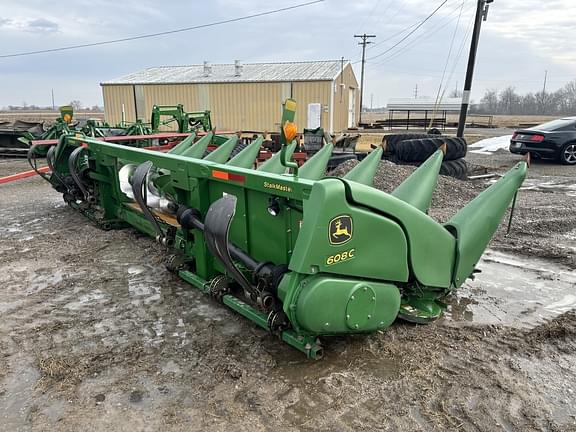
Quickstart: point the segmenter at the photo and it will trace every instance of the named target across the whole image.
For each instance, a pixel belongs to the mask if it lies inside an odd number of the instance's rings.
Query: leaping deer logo
[[[352,238],[352,218],[347,215],[342,215],[335,218],[330,222],[329,229],[329,240],[331,244],[336,245],[340,245],[345,243]]]
[[[335,239],[343,235],[348,236],[350,236],[349,232],[347,227],[341,228],[342,227],[342,223],[340,219],[338,219],[335,223],[336,230],[335,231],[332,235]]]

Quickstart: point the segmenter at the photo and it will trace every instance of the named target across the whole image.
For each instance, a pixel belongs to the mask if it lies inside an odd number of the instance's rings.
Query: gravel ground
[[[533,165],[529,170],[525,186],[519,194],[513,219],[513,228],[509,236],[504,223],[490,245],[494,249],[532,256],[552,259],[572,267],[576,266],[576,256],[573,246],[573,241],[576,236],[576,167],[559,165],[540,161],[533,161]],[[439,176],[437,187],[434,194],[429,214],[440,222],[445,222],[460,209],[491,184],[492,180],[461,181],[450,177]],[[504,150],[491,155],[468,154],[467,161],[474,169],[476,174],[482,173],[503,173],[524,158],[512,155]],[[401,166],[388,161],[381,161],[374,180],[374,187],[389,193],[394,189],[416,169],[411,166]],[[330,174],[337,176],[343,176],[356,165],[357,161],[346,161]]]
[[[535,164],[527,181],[529,188],[520,195],[512,236],[499,233],[491,246],[519,265],[501,267],[508,278],[495,292],[481,274],[475,284],[466,284],[454,298],[447,318],[423,327],[398,322],[386,331],[363,337],[334,338],[326,341],[326,358],[315,363],[198,292],[163,269],[163,250],[156,243],[132,230],[103,232],[64,205],[60,196],[37,177],[0,187],[0,431],[136,431],[242,430],[401,431],[406,430],[521,431],[576,431],[576,317],[569,299],[574,287],[571,277],[574,266],[574,209],[576,200],[569,186],[575,179],[574,168]],[[488,324],[479,319],[478,310],[493,315],[512,296],[519,299],[518,316],[540,316],[538,290],[551,290],[562,282],[567,288],[556,300],[555,318],[519,324],[514,319]],[[430,215],[444,221],[485,187],[487,182],[462,182],[442,176]],[[384,190],[391,190],[411,169],[382,162],[376,186]],[[478,158],[470,154],[470,162],[501,172],[517,160],[509,154]],[[22,160],[0,161],[0,176],[28,169]],[[522,302],[523,291],[537,299]],[[527,292],[532,281],[538,289]]]

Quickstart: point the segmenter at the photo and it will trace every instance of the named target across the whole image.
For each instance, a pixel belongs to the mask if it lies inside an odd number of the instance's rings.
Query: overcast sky
[[[232,63],[236,58],[246,62],[319,60],[346,58],[353,62],[358,81],[360,77],[360,48],[352,34],[365,32],[377,35],[367,52],[365,104],[369,106],[372,94],[374,106],[383,106],[391,97],[413,97],[416,85],[420,96],[436,96],[445,66],[447,71],[444,82],[449,91],[463,84],[469,45],[470,31],[476,0],[450,0],[425,24],[397,47],[385,53],[409,32],[397,33],[420,22],[440,4],[441,0],[326,0],[321,3],[287,12],[241,22],[155,38],[54,53],[0,59],[0,106],[27,104],[50,105],[53,88],[57,106],[76,99],[88,106],[102,103],[100,82],[151,66],[200,64],[205,60],[215,63]],[[0,55],[115,39],[207,23],[297,4],[306,0],[232,0],[160,2],[156,0],[78,0],[69,2],[38,0],[15,1],[0,0]],[[554,90],[576,77],[576,53],[572,37],[576,32],[576,2],[572,0],[496,0],[491,5],[488,21],[483,24],[472,96],[477,101],[488,88],[501,89],[511,84],[520,92],[537,91],[542,88],[545,70],[548,70],[548,90]],[[450,59],[446,62],[452,44]]]

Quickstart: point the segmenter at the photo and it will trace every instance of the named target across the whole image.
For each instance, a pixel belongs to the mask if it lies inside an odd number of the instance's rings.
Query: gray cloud
[[[28,31],[44,33],[51,33],[59,31],[59,26],[56,22],[43,18],[39,18],[29,21],[26,26]]]
[[[53,87],[59,103],[78,98],[88,105],[101,103],[99,82],[152,66],[200,63],[204,60],[222,63],[240,59],[245,62],[338,59],[342,56],[353,61],[359,60],[361,52],[352,34],[366,32],[378,35],[366,53],[369,58],[390,49],[405,33],[397,34],[425,18],[442,0],[327,0],[322,3],[276,15],[164,37],[64,52],[0,60],[0,106],[21,103],[45,103]],[[199,3],[186,0],[174,0],[166,10],[157,0],[79,0],[69,3],[29,0],[12,4],[9,19],[0,19],[1,55],[118,38],[212,22],[299,3],[295,0],[220,0]],[[548,70],[549,88],[557,88],[576,76],[576,55],[571,51],[569,35],[576,29],[570,18],[576,14],[576,2],[571,0],[497,0],[491,6],[489,18],[483,25],[473,90],[475,100],[479,99],[486,88],[501,88],[512,84],[520,91],[535,91],[541,89],[544,70]],[[445,6],[412,36],[398,47],[367,62],[365,101],[374,93],[374,105],[383,105],[391,97],[412,96],[417,83],[419,95],[436,96],[462,1],[464,6],[448,70],[452,71],[458,48],[464,46],[447,88],[462,87],[470,39],[462,42],[474,11],[476,0],[449,0]],[[358,62],[354,65],[358,79],[361,71]]]

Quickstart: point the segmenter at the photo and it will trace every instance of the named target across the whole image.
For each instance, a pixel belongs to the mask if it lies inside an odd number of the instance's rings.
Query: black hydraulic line
[[[152,224],[157,234],[157,241],[164,241],[164,234],[158,221],[147,205],[147,179],[149,171],[153,165],[151,161],[146,161],[136,168],[132,177],[132,187],[134,198],[138,204],[147,220]]]
[[[177,213],[177,219],[181,226],[186,229],[197,229],[205,233],[205,228],[204,223],[201,222],[200,218],[200,214],[197,210],[185,207],[186,206],[179,206]],[[230,254],[235,260],[241,262],[248,270],[255,271],[263,265],[251,257],[244,251],[233,244],[229,242],[228,247]]]
[[[77,163],[80,153],[85,149],[81,146],[72,151],[68,159],[68,167],[72,178],[82,193],[85,201],[88,201],[90,195],[84,184],[77,171]]]
[[[27,159],[29,164],[36,173],[45,180],[49,182],[49,180],[48,176],[44,173],[38,170],[35,151],[38,146],[38,144],[33,144],[29,149],[27,155]]]
[[[52,146],[48,151],[46,156],[46,160],[49,167],[51,171],[53,176],[62,184],[67,191],[67,192],[71,194],[71,191],[69,187],[60,175],[55,169],[54,167],[54,163],[53,159],[56,148],[56,146]]]
[[[508,223],[507,228],[506,236],[510,234],[511,230],[514,213],[518,193],[517,191],[514,195],[511,207],[509,219]]]
[[[205,242],[212,255],[218,258],[231,275],[242,287],[247,296],[255,300],[260,297],[256,287],[251,284],[240,270],[236,266],[233,261],[229,247],[229,233],[232,220],[236,210],[236,204],[237,198],[233,195],[227,195],[214,202],[208,210],[204,223],[204,232]]]

